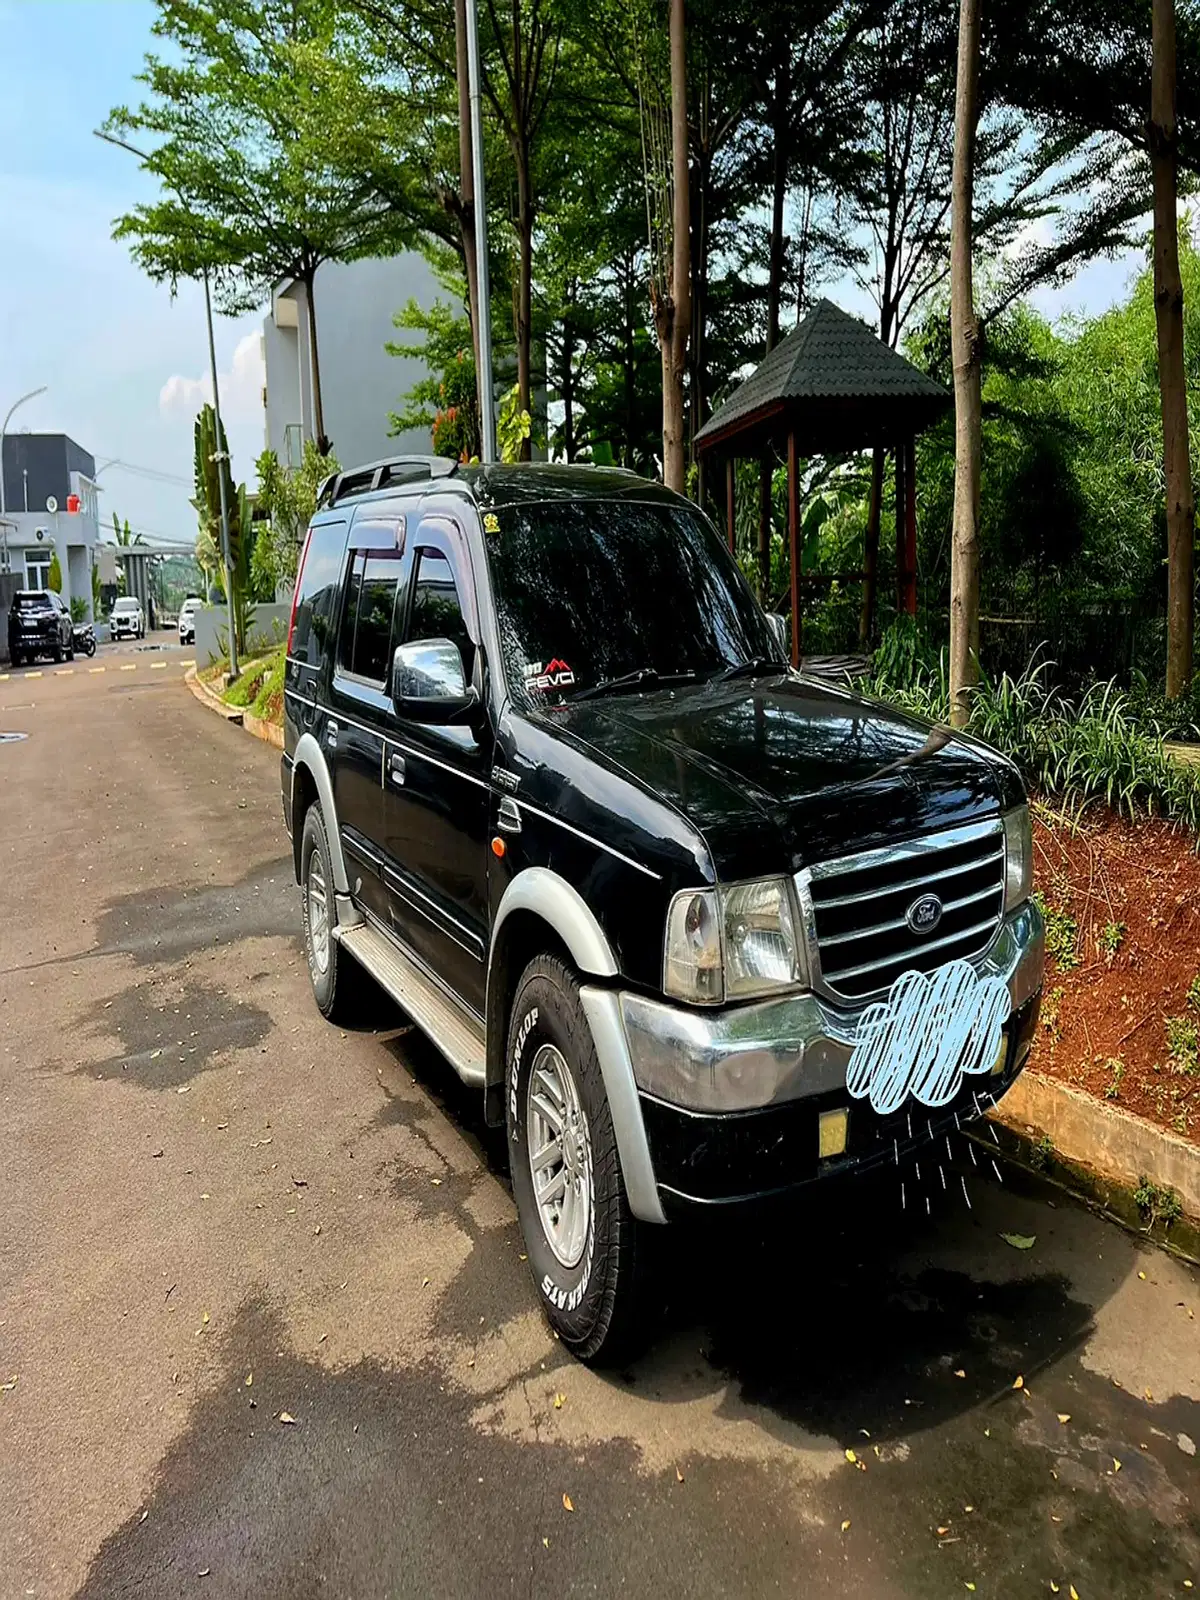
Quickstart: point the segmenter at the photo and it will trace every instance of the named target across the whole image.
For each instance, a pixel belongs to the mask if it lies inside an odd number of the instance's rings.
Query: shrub
[[[1176,762],[1164,749],[1160,730],[1139,720],[1132,700],[1111,681],[1094,683],[1075,699],[1050,683],[1051,662],[1042,657],[1015,678],[1005,672],[996,683],[984,677],[974,695],[970,732],[1013,759],[1031,788],[1080,803],[1100,800],[1132,820],[1143,814],[1161,815],[1200,835],[1200,771]],[[870,690],[880,697],[932,722],[946,722],[949,715],[949,689],[945,653],[933,668],[923,664],[919,653],[897,638],[886,639],[876,656]]]
[[[1177,1016],[1166,1019],[1165,1028],[1169,1056],[1176,1070],[1191,1077],[1200,1073],[1200,1025],[1190,1017]]]
[[[1145,1219],[1148,1228],[1161,1221],[1168,1227],[1182,1215],[1182,1208],[1178,1195],[1170,1187],[1157,1185],[1145,1175],[1141,1175],[1133,1195],[1134,1201]]]
[[[1077,924],[1075,918],[1061,908],[1049,905],[1040,891],[1035,891],[1033,898],[1042,914],[1045,923],[1047,952],[1054,958],[1060,971],[1069,971],[1079,965],[1079,957],[1077,947]]]

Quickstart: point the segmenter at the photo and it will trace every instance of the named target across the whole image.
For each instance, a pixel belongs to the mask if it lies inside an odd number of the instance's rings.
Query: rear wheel
[[[330,1020],[341,1021],[348,1018],[358,997],[361,971],[351,956],[343,952],[333,933],[336,922],[335,892],[330,853],[324,821],[319,802],[314,802],[305,813],[301,843],[301,882],[304,944],[314,996],[321,1012]]]
[[[510,1018],[507,1049],[506,1122],[513,1188],[530,1266],[547,1318],[561,1339],[581,1360],[611,1362],[625,1357],[645,1336],[647,1227],[632,1217],[625,1192],[610,1109],[595,1047],[574,976],[560,960],[543,956],[531,963],[520,980]]]

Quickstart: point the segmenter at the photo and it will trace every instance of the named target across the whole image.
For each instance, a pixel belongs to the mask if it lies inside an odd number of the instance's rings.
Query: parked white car
[[[181,606],[178,618],[178,629],[179,641],[181,645],[195,643],[195,622],[194,615],[196,608],[204,605],[204,599],[197,597],[187,597]]]
[[[110,626],[112,639],[127,637],[140,639],[145,637],[146,627],[145,616],[139,601],[136,597],[122,597],[115,601],[110,618]]]

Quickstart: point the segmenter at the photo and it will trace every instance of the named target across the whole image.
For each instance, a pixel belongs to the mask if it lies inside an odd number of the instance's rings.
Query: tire
[[[304,947],[315,1000],[322,1014],[330,1021],[348,1021],[361,993],[362,970],[331,935],[336,919],[332,866],[325,825],[319,802],[314,801],[305,814],[301,843],[301,885]],[[318,896],[324,903],[324,936],[321,935],[322,919]]]
[[[648,1331],[644,1287],[648,1249],[647,1228],[632,1216],[625,1191],[610,1110],[595,1046],[572,972],[558,959],[543,955],[529,964],[520,980],[510,1015],[506,1055],[505,1115],[513,1189],[530,1267],[547,1319],[563,1343],[583,1362],[610,1363],[626,1358],[644,1341]],[[557,1207],[535,1189],[559,1187],[575,1193],[574,1203]],[[565,1148],[552,1129],[555,1117],[575,1135]],[[559,1153],[537,1164],[532,1157],[549,1152],[556,1143]]]
[[[22,664],[22,657],[19,651],[13,649],[11,652],[11,665],[13,669],[18,669]]]
[[[52,658],[55,663],[62,663],[64,656],[63,646],[60,642],[56,641],[52,649]]]
[[[75,659],[75,649],[73,640],[66,648],[66,661],[72,661]]]

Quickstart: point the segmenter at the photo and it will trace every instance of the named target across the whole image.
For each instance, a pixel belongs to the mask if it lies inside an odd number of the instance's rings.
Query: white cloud
[[[265,377],[260,333],[252,331],[243,336],[234,349],[230,369],[219,374],[222,420],[262,418],[262,393]],[[206,372],[197,378],[174,374],[167,379],[159,392],[159,410],[164,415],[192,415],[213,398],[210,375]]]

